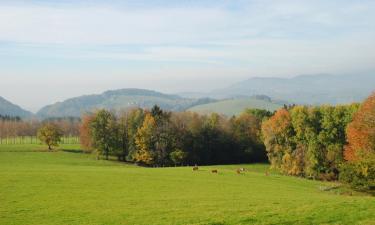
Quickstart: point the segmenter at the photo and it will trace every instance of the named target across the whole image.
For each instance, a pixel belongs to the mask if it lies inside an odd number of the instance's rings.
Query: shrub
[[[375,191],[375,156],[373,156],[368,158],[361,161],[343,163],[340,168],[339,178],[341,182],[349,184],[352,188],[362,190]]]

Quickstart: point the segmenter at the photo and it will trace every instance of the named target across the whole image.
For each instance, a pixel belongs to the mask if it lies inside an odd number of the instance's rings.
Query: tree
[[[44,125],[38,130],[38,137],[41,141],[42,142],[48,145],[48,149],[52,151],[52,147],[57,147],[60,141],[61,141],[62,133],[62,132],[58,126],[52,123],[48,123]]]
[[[118,128],[119,134],[120,149],[117,155],[118,155],[119,160],[125,161],[125,158],[129,152],[129,113],[127,112],[123,112],[120,117],[119,120]]]
[[[145,115],[145,113],[143,109],[137,108],[138,109],[133,109],[128,112],[127,113],[126,119],[127,129],[127,142],[128,140],[127,147],[127,153],[126,160],[134,162],[135,161],[134,157],[137,150],[137,147],[135,141],[136,135],[138,131],[139,127],[141,127],[143,123]],[[120,120],[121,122],[121,117]]]
[[[92,139],[93,146],[95,147],[99,154],[105,155],[105,158],[108,160],[110,153],[118,150],[119,146],[119,142],[118,135],[119,137],[118,127],[116,122],[116,118],[114,114],[108,111],[103,109],[98,111],[95,115],[90,124]]]
[[[340,172],[340,180],[351,185],[353,187],[358,189],[375,190],[375,92],[372,95],[368,97],[355,114],[352,122],[347,126],[347,137],[348,145],[346,145],[344,155],[347,161],[341,165]]]
[[[266,147],[267,155],[272,167],[281,169],[284,161],[288,159],[288,158],[284,156],[287,152],[289,156],[295,147],[295,144],[292,137],[294,136],[294,130],[292,125],[291,116],[287,109],[279,109],[269,120],[265,121],[262,125],[262,134],[264,139],[264,143]]]
[[[170,159],[173,161],[175,165],[182,164],[187,156],[187,155],[188,154],[180,149],[176,149],[176,150],[170,153]]]
[[[135,141],[135,143],[137,147],[137,149],[134,156],[135,161],[142,164],[149,165],[153,164],[154,160],[155,137],[156,122],[153,116],[149,113],[145,116],[142,126],[138,129],[138,130],[136,134]]]
[[[92,139],[92,135],[90,127],[92,122],[94,118],[94,115],[90,114],[83,115],[82,122],[79,129],[80,133],[80,142],[82,149],[86,152],[91,152],[93,147]]]
[[[267,119],[271,117],[274,113],[271,112],[267,110],[261,109],[246,109],[244,113],[253,115],[254,116],[260,120],[261,121],[265,119]]]
[[[361,160],[361,158],[371,154],[375,154],[375,92],[372,95],[368,97],[354,116],[353,121],[348,125],[347,132],[347,136],[348,144],[345,149],[345,160],[352,161]]]
[[[261,138],[261,132],[262,116],[258,117],[251,113],[250,114],[248,110],[238,116],[231,119],[231,133],[235,141],[238,145],[239,150],[242,157],[241,158],[245,159],[245,162],[255,162],[266,161],[267,159],[266,151],[263,142]]]

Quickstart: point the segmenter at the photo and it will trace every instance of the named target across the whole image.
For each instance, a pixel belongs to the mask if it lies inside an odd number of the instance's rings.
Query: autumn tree
[[[348,125],[347,132],[347,136],[348,144],[345,148],[345,155],[346,163],[342,164],[340,172],[340,180],[351,185],[353,187],[358,189],[375,190],[375,92],[369,97],[368,97],[354,116],[353,121]]]
[[[38,137],[41,141],[43,143],[47,144],[49,150],[52,150],[52,147],[54,147],[58,146],[59,142],[61,141],[62,133],[61,129],[56,125],[52,123],[48,123],[44,125],[38,130]]]
[[[154,161],[155,135],[156,126],[156,122],[153,116],[149,113],[147,113],[145,117],[142,125],[138,130],[136,134],[135,141],[135,143],[137,147],[137,149],[134,155],[134,158],[136,162],[147,165],[151,165]]]
[[[345,160],[352,161],[359,160],[363,157],[365,157],[370,154],[375,154],[375,93],[373,93],[360,107],[358,111],[354,116],[353,120],[348,126],[347,130],[348,144],[345,149]]]
[[[328,180],[337,179],[339,171],[339,166],[342,162],[343,158],[343,148],[346,142],[346,138],[345,131],[347,124],[351,121],[353,113],[357,110],[357,104],[342,106],[318,106],[314,107],[302,106],[295,106],[277,111],[276,114],[263,124],[262,130],[264,139],[271,165],[290,175],[296,175]]]
[[[93,121],[94,117],[94,115],[92,114],[86,114],[82,116],[82,122],[79,128],[80,130],[80,142],[82,149],[86,152],[91,152],[93,148],[92,138],[91,127],[91,122]]]
[[[289,157],[291,153],[295,146],[293,139],[294,133],[290,113],[285,109],[279,109],[269,120],[265,121],[262,125],[262,132],[267,152],[267,155],[272,167],[281,169],[283,165],[283,160],[288,157]]]

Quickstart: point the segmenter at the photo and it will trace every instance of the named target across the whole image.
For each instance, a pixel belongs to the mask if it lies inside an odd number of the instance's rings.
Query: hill
[[[277,110],[277,109],[282,107],[284,105],[280,102],[275,102],[270,99],[266,98],[262,98],[257,96],[253,96],[255,97],[226,99],[211,103],[199,105],[190,108],[187,110],[200,113],[210,113],[215,112],[221,114],[227,115],[228,116],[237,115],[243,111],[248,108],[265,109],[271,111]]]
[[[375,73],[369,74],[343,75],[342,76],[325,74],[317,75],[304,75],[291,78],[264,78],[258,77],[249,79],[235,84],[223,89],[215,90],[207,94],[207,96],[218,98],[228,98],[234,96],[240,96],[267,95],[273,98],[287,100],[285,101],[301,104],[335,104],[356,102],[365,99],[373,91],[375,91]]]
[[[193,99],[185,98],[175,95],[165,94],[155,91],[140,89],[121,89],[117,90],[107,91],[101,94],[95,95],[89,95],[68,99],[67,100],[43,107],[42,109],[38,111],[37,116],[41,118],[56,117],[69,117],[67,116],[79,117],[82,113],[102,108],[109,109],[124,109],[137,107],[146,108],[150,108],[157,103],[163,110],[177,111],[181,111],[196,105],[215,101],[207,98],[203,99]]]
[[[346,190],[334,183],[322,182],[289,176],[283,176],[273,172],[265,177],[265,173],[269,168],[268,164],[235,165],[199,167],[198,171],[193,172],[191,167],[147,168],[121,163],[94,159],[95,155],[79,153],[78,146],[61,145],[61,151],[45,152],[46,147],[38,145],[0,145],[0,213],[0,224],[27,225],[53,224],[60,225],[68,224],[73,225],[126,224],[143,225],[228,224],[349,224],[375,224],[375,204],[374,197],[361,195],[355,192],[351,195],[345,195]],[[235,170],[240,167],[246,168],[247,172],[237,175]],[[219,174],[210,173],[211,169],[217,169]]]
[[[2,97],[0,97],[0,115],[17,116],[23,118],[31,117],[33,114],[30,112],[21,108],[20,106],[14,104],[7,100]]]

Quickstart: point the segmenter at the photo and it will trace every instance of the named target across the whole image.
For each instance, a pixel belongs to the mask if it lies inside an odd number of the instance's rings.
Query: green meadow
[[[145,168],[113,161],[96,160],[95,156],[81,153],[78,145],[62,145],[57,151],[47,152],[45,146],[32,144],[28,145],[0,145],[0,224],[9,225],[46,225],[53,224],[65,225],[86,224],[97,225],[142,224],[146,225],[173,224],[278,224],[375,224],[375,198],[340,187],[338,183],[328,183],[280,175],[272,171],[267,177],[265,173],[269,166],[265,164],[212,166],[202,167],[193,172],[191,167]],[[238,174],[234,171],[240,167],[245,167],[248,171],[243,174]],[[210,169],[217,169],[219,174],[212,174]]]

